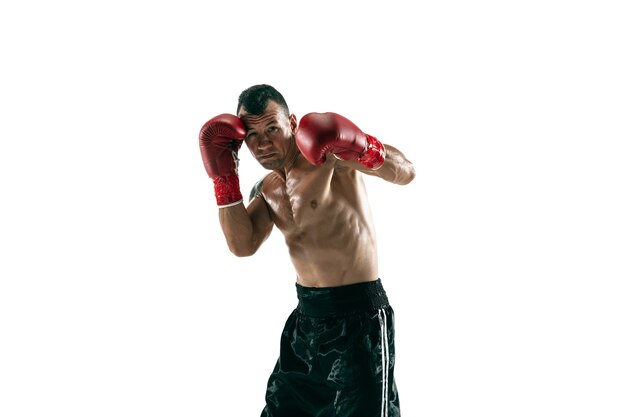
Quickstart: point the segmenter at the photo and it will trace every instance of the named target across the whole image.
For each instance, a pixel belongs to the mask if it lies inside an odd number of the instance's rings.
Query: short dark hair
[[[249,113],[255,115],[261,115],[267,106],[269,100],[274,101],[286,110],[287,114],[289,114],[289,109],[285,100],[281,93],[272,86],[265,84],[260,84],[249,87],[240,94],[236,114],[239,114],[239,112],[242,107]]]

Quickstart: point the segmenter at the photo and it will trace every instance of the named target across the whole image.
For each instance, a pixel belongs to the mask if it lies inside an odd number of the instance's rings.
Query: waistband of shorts
[[[377,279],[378,280],[335,287],[305,287],[296,283],[297,294],[299,302],[297,308],[298,311],[305,315],[315,317],[319,317],[348,314],[371,311],[381,308],[387,307],[389,303],[384,289],[381,280]]]

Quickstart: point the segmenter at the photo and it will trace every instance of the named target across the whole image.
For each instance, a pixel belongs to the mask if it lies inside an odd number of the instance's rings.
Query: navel
[[[318,204],[317,200],[312,200],[310,203],[310,205],[312,209],[316,209],[318,205]]]

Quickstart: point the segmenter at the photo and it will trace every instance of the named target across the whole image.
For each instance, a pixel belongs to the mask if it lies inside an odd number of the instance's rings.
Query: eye
[[[279,130],[278,127],[274,126],[270,126],[269,128],[268,126],[267,132],[271,134],[277,132]]]
[[[257,137],[257,133],[255,132],[249,132],[246,137],[246,139],[255,139]]]

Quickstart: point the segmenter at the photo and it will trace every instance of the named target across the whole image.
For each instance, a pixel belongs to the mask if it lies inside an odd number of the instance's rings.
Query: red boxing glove
[[[378,169],[384,163],[385,151],[383,144],[374,137],[364,133],[349,120],[342,116],[334,113],[309,113],[301,118],[296,135],[296,143],[305,158],[314,165],[319,166],[325,162],[327,153],[333,153],[341,160],[356,160],[366,167],[372,169]]]
[[[218,207],[227,207],[237,204],[243,200],[240,189],[237,171],[238,163],[237,153],[241,146],[246,134],[246,130],[242,121],[236,116],[229,114],[221,114],[211,119],[202,126],[199,136],[199,144],[203,162],[207,173],[213,180]]]

